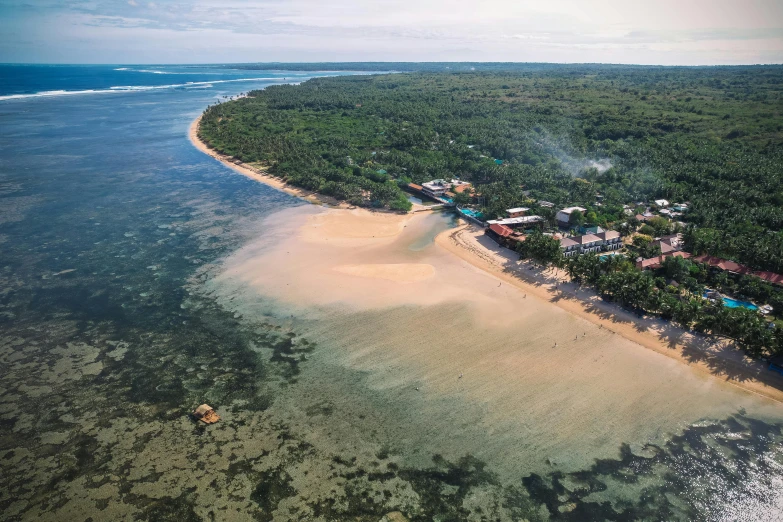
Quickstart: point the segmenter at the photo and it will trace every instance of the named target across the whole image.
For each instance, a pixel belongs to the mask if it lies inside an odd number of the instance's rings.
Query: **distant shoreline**
[[[545,281],[537,271],[520,277],[521,269],[516,269],[517,275],[509,274],[500,247],[490,249],[478,242],[475,235],[471,237],[469,224],[454,230],[448,230],[438,235],[434,240],[440,247],[478,269],[511,284],[524,292],[528,292],[576,316],[580,317],[609,330],[641,346],[672,358],[702,373],[736,386],[746,391],[783,403],[783,379],[770,372],[763,363],[745,358],[739,350],[732,349],[727,353],[715,348],[698,347],[696,339],[690,334],[668,322],[663,322],[667,331],[668,345],[663,337],[647,329],[657,321],[633,318],[630,313],[619,310],[615,306],[582,297],[574,297],[572,289],[559,299],[552,289],[553,279]],[[343,209],[354,207],[330,197],[289,185],[284,180],[271,175],[261,168],[245,164],[234,158],[215,151],[198,137],[201,115],[191,123],[188,136],[196,148],[244,176],[291,195],[305,200],[313,204]],[[580,292],[591,297],[588,290]]]

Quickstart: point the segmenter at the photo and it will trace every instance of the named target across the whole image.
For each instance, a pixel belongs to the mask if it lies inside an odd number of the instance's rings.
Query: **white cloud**
[[[109,61],[113,62],[307,60],[460,60],[573,61],[681,64],[755,62],[783,62],[783,3],[778,0],[667,0],[645,1],[617,0],[473,0],[329,0],[158,0],[154,2],[98,0],[28,0],[25,8],[0,7],[0,61]]]

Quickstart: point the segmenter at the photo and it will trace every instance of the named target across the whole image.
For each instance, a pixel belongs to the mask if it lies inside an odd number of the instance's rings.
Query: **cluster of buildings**
[[[519,229],[526,230],[533,228],[542,229],[545,223],[545,219],[536,215],[526,215],[530,209],[525,207],[518,207],[505,210],[509,217],[503,219],[491,220],[486,221],[486,234],[502,244],[524,241],[526,235]],[[613,251],[621,249],[623,245],[620,233],[615,231],[607,231],[595,226],[590,232],[580,236],[563,237],[559,234],[553,234],[552,238],[559,239],[561,248],[565,257],[590,253]],[[559,225],[568,226],[571,213],[575,211],[583,212],[587,209],[580,207],[569,207],[558,212],[556,218]]]
[[[563,237],[558,233],[552,236],[560,240],[561,248],[565,257],[593,253],[610,252],[622,249],[624,245],[620,232],[608,231],[596,226],[579,228],[582,235]],[[500,242],[507,243],[511,240],[524,240],[524,234],[519,234],[518,229],[544,228],[546,221],[543,217],[526,215],[531,209],[524,207],[506,209],[507,218],[486,221],[487,234]],[[689,258],[690,254],[682,251],[682,234],[676,234],[656,239],[662,255],[648,259],[638,259],[636,265],[642,269],[654,269],[660,267],[666,258],[671,256]],[[658,215],[676,216],[687,210],[688,204],[672,204],[667,200],[661,199],[654,202],[657,210],[655,214],[649,210],[635,216],[640,222],[644,222]],[[561,230],[574,228],[572,217],[575,212],[586,213],[587,209],[578,205],[560,209],[555,216],[556,223]],[[538,206],[549,208],[555,207],[551,202],[539,201]],[[632,207],[626,205],[626,213],[633,216]]]
[[[783,286],[783,275],[766,271],[755,271],[743,265],[733,261],[706,255],[693,256],[689,253],[682,250],[683,246],[683,238],[681,233],[654,239],[656,244],[661,249],[661,255],[647,259],[637,258],[636,263],[637,268],[644,269],[657,269],[661,267],[666,259],[670,257],[678,257],[686,259],[691,259],[696,262],[707,265],[716,270],[725,271],[737,275],[753,275],[767,282]]]
[[[686,203],[679,203],[671,204],[668,200],[662,199],[653,201],[657,208],[657,214],[652,212],[648,209],[642,213],[634,215],[636,219],[641,222],[645,222],[658,215],[664,217],[672,219],[680,218],[688,209],[689,205]],[[626,206],[629,210],[631,208]]]
[[[654,239],[654,244],[660,248],[661,254],[655,257],[646,259],[638,258],[635,265],[642,270],[649,269],[657,269],[661,267],[667,257],[679,257],[687,259],[691,257],[691,254],[682,251],[683,241],[682,234],[677,234],[666,236]]]

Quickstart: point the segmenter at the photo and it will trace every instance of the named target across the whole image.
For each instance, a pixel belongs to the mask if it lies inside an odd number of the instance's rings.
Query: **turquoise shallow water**
[[[696,424],[652,447],[633,441],[617,449],[617,458],[599,460],[586,469],[523,473],[510,482],[473,455],[444,458],[435,452],[416,458],[428,464],[413,466],[386,432],[416,431],[410,439],[427,438],[427,420],[415,419],[386,393],[366,386],[366,373],[336,366],[318,339],[302,335],[319,330],[311,320],[260,296],[259,313],[246,316],[216,302],[205,289],[223,258],[261,234],[274,235],[261,224],[263,218],[301,202],[236,174],[195,150],[187,140],[188,126],[207,104],[254,88],[307,79],[311,74],[170,66],[150,68],[117,65],[89,67],[0,66],[0,142],[0,365],[0,459],[0,509],[4,520],[223,520],[253,518],[259,520],[378,520],[384,514],[398,509],[414,520],[549,519],[572,520],[735,520],[767,520],[780,509],[780,426],[744,413]],[[207,430],[193,423],[186,414],[204,400],[217,407],[224,420]],[[409,246],[413,253],[430,247],[434,235],[452,224],[440,221]],[[529,450],[523,445],[508,450],[508,459]],[[363,319],[340,316],[343,325]]]

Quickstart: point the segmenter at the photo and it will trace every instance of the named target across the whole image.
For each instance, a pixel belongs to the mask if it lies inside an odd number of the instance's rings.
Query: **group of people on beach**
[[[578,335],[575,335],[574,341],[577,341],[578,339]],[[559,345],[557,344],[559,343],[555,342],[553,347],[557,347]],[[602,329],[603,327],[603,325],[599,325],[599,329]],[[586,336],[586,332],[584,332],[583,335],[584,338]]]

